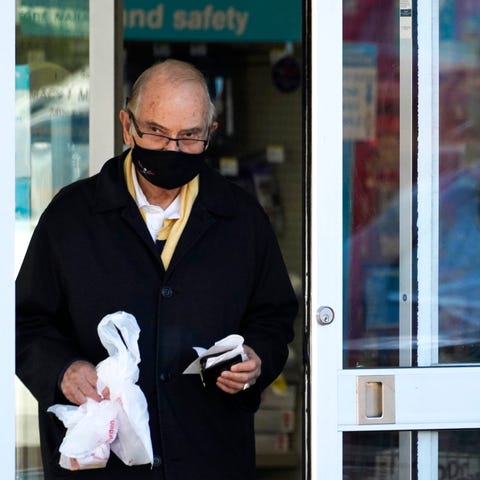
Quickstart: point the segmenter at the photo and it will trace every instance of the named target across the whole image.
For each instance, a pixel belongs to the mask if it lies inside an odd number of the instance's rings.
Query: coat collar
[[[232,188],[228,181],[217,172],[208,166],[200,175],[200,186],[198,195],[195,201],[187,223],[178,243],[166,273],[167,277],[172,272],[188,252],[215,222],[217,217],[228,217],[235,216],[237,209]],[[94,208],[94,212],[99,213],[117,209],[121,211],[120,215],[125,219],[140,236],[158,262],[160,270],[166,274],[160,259],[136,204],[128,191],[123,171],[123,164],[127,151],[125,153],[106,162],[97,176]]]
[[[94,211],[101,212],[123,207],[127,206],[132,199],[128,191],[123,172],[123,163],[128,150],[121,155],[113,158],[105,163],[97,177]],[[204,208],[213,214],[227,217],[235,215],[236,211],[235,203],[229,182],[211,167],[207,167],[200,175],[200,188],[196,203],[198,202]]]

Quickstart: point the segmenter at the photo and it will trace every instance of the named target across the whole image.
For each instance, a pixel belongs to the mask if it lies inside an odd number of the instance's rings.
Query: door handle
[[[391,424],[395,423],[395,379],[394,375],[390,375],[376,376],[357,376],[357,424],[361,425],[372,424]]]

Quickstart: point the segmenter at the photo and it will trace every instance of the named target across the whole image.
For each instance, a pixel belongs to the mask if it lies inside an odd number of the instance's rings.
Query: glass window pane
[[[480,38],[480,0],[465,2],[444,1],[439,4],[439,60],[438,65],[439,159],[426,159],[439,177],[438,189],[434,186],[431,193],[438,196],[431,205],[417,204],[416,169],[417,116],[415,90],[408,92],[402,82],[402,73],[409,70],[412,85],[416,81],[415,37],[405,49],[399,30],[401,21],[397,1],[373,2],[365,0],[344,0],[343,36],[344,40],[344,126],[344,241],[345,248],[344,317],[345,367],[407,366],[416,364],[415,354],[409,364],[401,361],[405,341],[414,354],[417,344],[416,267],[419,261],[417,254],[417,209],[429,210],[430,215],[439,221],[433,224],[432,236],[438,239],[438,252],[432,253],[431,280],[436,285],[438,272],[438,293],[420,292],[433,304],[433,318],[418,318],[418,325],[431,332],[431,338],[420,337],[423,351],[431,349],[431,364],[480,363],[479,299],[480,295],[480,256],[477,251],[480,240],[480,58],[478,47]],[[410,160],[402,157],[402,138],[412,142]],[[401,227],[402,217],[405,213],[412,217],[409,225]],[[402,175],[411,176],[407,189],[402,181]],[[407,280],[411,285],[411,292],[399,286]],[[410,132],[403,126],[404,118],[410,122]],[[406,324],[411,334],[401,333]],[[406,265],[411,271],[405,279]]]
[[[480,439],[480,431],[476,430],[447,430],[438,432],[439,453],[438,480],[457,479],[475,479],[480,478],[480,453],[478,447]]]
[[[433,440],[434,448],[429,447],[429,451],[436,451],[438,446],[438,456],[434,458],[421,458],[427,451],[422,445],[422,433],[416,432],[353,432],[345,433],[343,439],[343,464],[345,480],[400,480],[404,478],[414,478],[421,480],[436,478],[440,480],[451,480],[474,479],[480,478],[480,453],[477,448],[480,437],[480,430],[446,430],[437,432],[427,432]],[[407,455],[412,461],[408,464],[403,461]],[[402,434],[408,441],[402,440]],[[439,476],[434,477],[437,471]]]
[[[21,0],[17,2],[16,49],[16,199],[15,264],[18,271],[32,232],[40,214],[61,187],[88,174],[88,133],[89,57],[88,0],[64,0],[60,3],[46,0]],[[27,479],[42,478],[36,402],[18,379],[16,385],[16,437],[17,479]]]
[[[393,477],[395,467],[398,463],[398,458],[399,436],[398,432],[349,432],[344,434],[343,439],[343,476],[344,480],[376,480],[399,479],[398,475]]]
[[[344,11],[343,34],[344,45],[343,60],[344,75],[343,79],[344,215],[345,257],[344,309],[345,367],[397,366],[398,362],[399,306],[398,302],[399,280],[399,80],[398,12],[396,0],[373,2],[367,0],[345,1],[343,3]]]
[[[439,207],[439,338],[439,363],[452,363],[480,362],[480,326],[479,322],[480,304],[480,256],[477,249],[480,244],[480,57],[479,53],[480,29],[478,20],[480,15],[480,0],[471,0],[467,2],[440,2],[439,93],[439,166],[440,184]]]

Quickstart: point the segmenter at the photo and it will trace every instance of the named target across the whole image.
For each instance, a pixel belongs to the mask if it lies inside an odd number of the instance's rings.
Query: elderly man
[[[89,479],[246,480],[255,478],[255,456],[253,418],[262,392],[282,370],[287,357],[287,344],[293,339],[292,324],[298,306],[274,235],[263,210],[250,195],[227,181],[205,164],[205,152],[216,126],[214,110],[203,75],[192,65],[172,59],[147,69],[136,81],[126,108],[119,113],[125,142],[130,148],[124,154],[106,162],[99,174],[64,188],[51,202],[38,223],[17,279],[17,374],[39,401],[39,419],[45,479],[85,478]],[[154,458],[153,466],[126,466],[112,454],[106,468],[74,472],[60,468],[58,448],[66,431],[61,423],[45,409],[55,403],[83,404],[88,397],[100,402],[109,396],[108,388],[98,393],[95,365],[107,356],[95,330],[103,316],[121,309],[134,315],[141,329],[139,344],[141,359],[138,384],[147,398]],[[194,346],[208,347],[233,332],[244,336],[247,359],[220,374],[215,384],[205,387],[198,376],[181,374],[195,357]]]

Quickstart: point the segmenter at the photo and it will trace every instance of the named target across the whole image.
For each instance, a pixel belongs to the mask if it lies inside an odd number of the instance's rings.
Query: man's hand
[[[244,345],[244,350],[248,357],[246,361],[233,365],[230,370],[222,372],[222,373],[218,378],[216,384],[223,391],[230,394],[237,393],[255,384],[256,381],[261,373],[261,360],[251,347]]]
[[[87,400],[87,396],[98,402],[109,397],[109,391],[107,387],[102,391],[102,396],[97,393],[97,374],[94,365],[86,361],[80,360],[72,363],[65,372],[60,385],[62,392],[67,399],[74,404],[79,405],[83,404]]]

